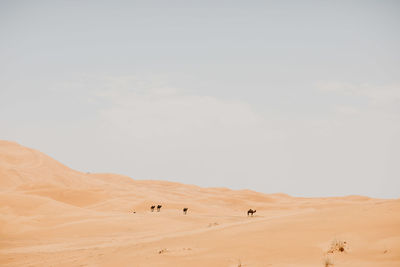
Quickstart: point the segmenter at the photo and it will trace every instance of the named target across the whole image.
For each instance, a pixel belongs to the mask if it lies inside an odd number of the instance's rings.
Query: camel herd
[[[160,210],[162,207],[162,205],[157,205],[157,212],[160,212]],[[154,212],[154,210],[156,206],[154,205],[152,206],[151,207],[151,212]]]
[[[157,205],[157,213],[158,211],[159,213],[162,207],[162,205]],[[188,208],[183,208],[183,212],[185,216],[186,215],[188,210]],[[151,212],[154,212],[154,210],[156,207],[155,205],[154,205],[150,207]]]
[[[154,212],[154,209],[156,208],[157,212],[161,212],[160,211],[162,207],[162,205],[152,205],[150,208],[151,212]],[[249,209],[247,212],[247,216],[253,216],[256,212],[255,208],[253,211],[253,209]],[[183,207],[183,214],[186,215],[188,210],[189,209],[185,207],[184,209]],[[136,213],[134,210],[133,213]]]

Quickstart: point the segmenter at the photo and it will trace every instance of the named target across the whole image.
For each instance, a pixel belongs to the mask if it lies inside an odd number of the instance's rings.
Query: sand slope
[[[248,190],[235,191],[222,188],[201,188],[196,186],[160,181],[138,181],[125,176],[109,174],[86,174],[75,171],[39,152],[11,142],[0,141],[0,266],[224,266],[307,266],[325,266],[325,257],[333,260],[335,266],[400,266],[400,200],[383,200],[357,196],[338,198],[295,198],[282,194],[267,195]],[[344,252],[327,253],[334,239],[347,242]],[[150,212],[149,207],[153,204],[163,204],[161,212]],[[255,217],[247,217],[246,212],[248,208],[258,209]],[[182,207],[189,207],[187,216],[182,214]]]

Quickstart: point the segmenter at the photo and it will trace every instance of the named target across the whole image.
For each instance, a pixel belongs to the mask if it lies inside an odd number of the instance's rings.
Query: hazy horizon
[[[71,168],[85,172],[107,172],[127,175],[135,179],[158,179],[210,187],[246,188],[266,193],[281,192],[296,196],[324,196],[361,195],[384,198],[400,198],[400,4],[396,1],[279,1],[228,1],[148,1],[144,4],[136,1],[85,1],[79,2],[57,1],[1,1],[0,9],[0,139],[14,141],[47,154]]]

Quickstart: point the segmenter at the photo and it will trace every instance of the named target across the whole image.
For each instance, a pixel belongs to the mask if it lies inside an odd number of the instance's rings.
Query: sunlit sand
[[[24,147],[12,142],[0,141],[0,266],[231,266],[385,266],[400,267],[400,199],[387,200],[356,196],[328,198],[297,198],[282,194],[263,194],[248,190],[235,191],[225,188],[202,188],[197,186],[161,181],[145,181],[114,174],[91,174],[75,171],[38,151]],[[256,210],[254,214],[248,213],[249,209]],[[157,205],[162,205],[158,212]]]

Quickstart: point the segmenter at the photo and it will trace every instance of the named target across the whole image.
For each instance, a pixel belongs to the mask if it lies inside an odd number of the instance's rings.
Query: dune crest
[[[136,180],[122,175],[106,174],[89,174],[75,171],[40,152],[9,141],[0,141],[0,266],[7,266],[241,266],[314,266],[322,266],[331,261],[337,266],[400,266],[400,201],[375,199],[362,196],[353,196],[329,198],[297,198],[282,194],[264,194],[249,190],[232,190],[225,188],[206,188],[163,181],[148,181]],[[159,212],[150,212],[151,205],[163,205]],[[253,216],[246,216],[249,209],[258,210]],[[189,208],[186,215],[182,213],[182,208]],[[346,248],[340,249],[341,244],[346,244]]]

